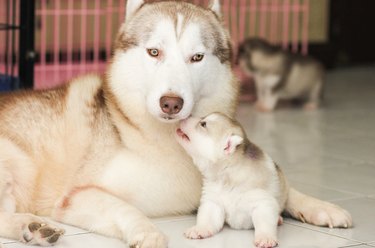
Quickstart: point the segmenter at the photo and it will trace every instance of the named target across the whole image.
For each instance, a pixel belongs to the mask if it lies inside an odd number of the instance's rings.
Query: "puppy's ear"
[[[232,134],[233,135],[228,136],[225,143],[224,152],[226,155],[230,155],[234,153],[235,152],[237,147],[243,143],[243,138],[241,136]]]
[[[127,0],[126,11],[126,13],[125,20],[129,20],[132,15],[140,8],[143,3],[144,5],[144,0]]]
[[[221,8],[220,0],[211,0],[209,6],[209,7],[217,16],[221,18],[222,17]]]

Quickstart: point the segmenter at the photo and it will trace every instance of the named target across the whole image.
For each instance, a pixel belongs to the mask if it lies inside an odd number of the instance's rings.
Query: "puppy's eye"
[[[204,59],[204,54],[202,53],[198,53],[194,55],[191,57],[191,62],[193,63],[202,61],[203,57]]]
[[[200,122],[200,126],[204,128],[206,128],[207,125],[205,121],[201,121],[203,122]]]
[[[159,55],[159,50],[154,48],[150,49],[147,49],[148,54],[152,57],[158,57]]]

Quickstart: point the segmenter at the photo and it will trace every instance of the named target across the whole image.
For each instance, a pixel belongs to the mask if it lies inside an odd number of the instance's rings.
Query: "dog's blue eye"
[[[194,55],[193,55],[191,59],[191,62],[195,63],[193,62],[198,62],[202,61],[203,57],[204,59],[204,54],[202,53],[198,53]]]
[[[154,48],[150,49],[147,49],[148,54],[153,57],[158,57],[159,55],[159,50]]]

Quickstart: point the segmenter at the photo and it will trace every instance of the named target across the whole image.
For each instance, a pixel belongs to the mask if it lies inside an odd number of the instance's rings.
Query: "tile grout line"
[[[359,246],[366,245],[366,243],[360,243],[358,244],[348,245],[336,247],[339,248],[346,248],[355,247]]]
[[[359,245],[367,243],[365,242],[353,239],[351,239],[341,236],[337,234],[333,234],[325,232],[320,230],[308,228],[308,227],[300,225],[285,221],[284,223],[290,225],[297,227],[303,228],[309,230],[316,232],[317,232],[331,236],[338,237],[336,238],[341,238],[346,240],[355,242],[360,243],[356,245]]]

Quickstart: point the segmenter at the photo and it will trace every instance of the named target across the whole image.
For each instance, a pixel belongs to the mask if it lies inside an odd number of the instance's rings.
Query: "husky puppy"
[[[324,73],[323,66],[317,61],[310,57],[285,51],[280,47],[270,44],[264,40],[256,38],[249,38],[240,45],[238,55],[238,61],[244,72],[254,77],[257,97],[256,108],[262,111],[272,111],[275,107],[279,99],[291,99],[304,100],[304,109],[316,109],[319,105],[322,89]]]
[[[174,136],[177,122],[191,115],[202,116],[212,112],[223,112],[230,116],[234,115],[238,98],[239,85],[231,69],[231,47],[229,37],[221,22],[220,4],[216,0],[207,8],[179,1],[167,1],[146,3],[142,0],[128,0],[125,23],[120,27],[114,46],[114,53],[103,78],[93,75],[77,78],[59,88],[42,91],[25,91],[3,94],[0,98],[0,236],[18,240],[28,244],[51,245],[58,240],[63,231],[47,223],[43,216],[68,224],[120,239],[132,246],[142,248],[148,247],[163,248],[167,246],[167,238],[150,222],[149,217],[192,213],[198,206],[201,192],[201,175],[186,152],[179,146]],[[322,225],[344,226],[345,211],[291,190],[288,197],[287,205],[293,217],[304,216],[306,222]]]
[[[297,192],[290,188],[279,166],[265,153],[248,139],[245,132],[238,122],[221,113],[212,113],[203,118],[191,117],[182,121],[176,131],[176,137],[178,141],[191,157],[203,176],[203,191],[197,217],[197,225],[185,231],[185,236],[192,239],[198,239],[210,237],[221,230],[225,222],[231,227],[237,229],[255,228],[255,246],[260,247],[272,247],[277,246],[277,225],[283,221],[280,215],[284,210],[288,211],[288,198]],[[344,211],[341,226],[348,227],[352,225],[350,214]],[[323,203],[333,208],[339,208],[333,204]],[[330,227],[335,226],[331,222]],[[299,218],[304,219],[303,215]],[[309,204],[307,202],[301,204]]]

